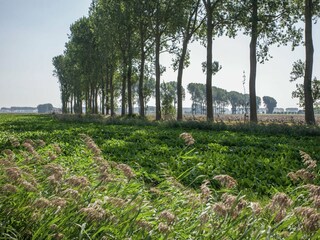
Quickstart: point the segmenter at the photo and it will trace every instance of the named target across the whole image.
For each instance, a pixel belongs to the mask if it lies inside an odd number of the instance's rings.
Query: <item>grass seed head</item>
[[[53,148],[57,154],[61,154],[62,151],[59,145],[57,144],[53,144]]]
[[[20,181],[20,185],[26,189],[27,191],[32,192],[36,192],[37,190],[37,189],[36,185],[33,184],[25,180],[21,180],[23,181]]]
[[[231,188],[233,188],[237,186],[237,181],[235,179],[228,175],[218,175],[212,178],[215,180],[216,180],[223,186],[230,189]]]
[[[8,194],[13,194],[17,192],[17,187],[11,184],[4,184],[1,188],[1,192]]]
[[[82,176],[78,177],[77,176],[73,176],[71,177],[66,180],[70,185],[78,187],[86,187],[90,185],[90,183],[86,177]]]
[[[19,147],[20,145],[20,143],[18,139],[14,137],[11,137],[9,140],[12,146],[15,147]]]
[[[118,164],[117,168],[123,172],[123,173],[127,178],[129,180],[134,177],[135,177],[135,173],[133,171],[127,164]]]
[[[174,214],[173,214],[169,211],[166,210],[160,213],[160,218],[162,218],[167,221],[168,224],[172,224],[174,222],[175,218],[176,218]]]
[[[255,202],[251,202],[250,205],[251,210],[252,208],[252,213],[256,215],[259,215],[261,213],[262,209],[259,203]]]
[[[165,223],[161,223],[163,222],[159,223],[158,228],[158,229],[161,233],[165,234],[169,232],[169,226]]]
[[[201,186],[200,186],[202,197],[202,198],[207,199],[209,198],[211,194],[211,190],[209,189],[208,184],[210,184],[209,180],[204,180]]]
[[[268,208],[273,211],[276,211],[280,209],[284,209],[292,205],[292,200],[284,193],[278,192],[280,193],[276,193],[271,200],[272,201],[268,204]]]
[[[182,133],[181,133],[179,137],[184,140],[185,144],[188,146],[192,145],[196,142],[195,141],[191,134],[186,132]]]
[[[11,168],[6,168],[6,173],[8,177],[11,181],[17,181],[22,177],[22,173],[20,169],[17,167],[9,167]]]
[[[64,208],[67,204],[67,202],[64,198],[56,197],[55,198],[51,200],[51,204],[56,207]]]
[[[70,188],[67,189],[61,192],[62,196],[66,196],[74,199],[77,199],[80,195],[78,191]]]
[[[136,223],[139,227],[147,231],[150,231],[152,229],[152,225],[148,222],[144,220],[138,220]]]
[[[225,217],[227,214],[227,209],[225,205],[221,202],[218,202],[218,203],[213,204],[212,208],[215,213],[219,216],[221,216]]]
[[[48,199],[42,197],[37,199],[36,199],[33,204],[34,207],[37,208],[45,208],[49,207],[51,203],[50,202]]]
[[[80,209],[80,213],[84,213],[86,216],[88,220],[93,221],[99,221],[104,219],[106,215],[106,214],[105,210],[100,207],[99,207],[95,206],[97,207],[92,207],[82,208]]]

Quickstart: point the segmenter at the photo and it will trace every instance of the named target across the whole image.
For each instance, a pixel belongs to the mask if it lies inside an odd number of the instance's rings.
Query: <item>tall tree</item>
[[[140,1],[142,0],[136,0],[134,6],[135,15],[134,18],[138,26],[138,32],[139,46],[140,56],[139,79],[139,86],[138,90],[139,96],[139,112],[140,116],[145,117],[145,98],[148,96],[144,96],[145,83],[144,82],[145,77],[146,61],[147,55],[150,51],[153,46],[153,41],[151,41],[152,33],[151,31],[152,27],[150,19],[153,15],[153,10],[151,1],[146,0]]]
[[[156,115],[156,120],[161,120],[161,104],[160,89],[161,75],[160,54],[163,49],[162,49],[169,39],[164,38],[169,35],[168,33],[173,31],[172,26],[175,25],[173,20],[179,10],[176,6],[179,1],[177,0],[152,0],[153,7],[154,11],[153,17],[151,19],[153,27],[152,26],[153,39],[155,44],[154,48],[155,60],[154,59],[155,65],[156,86],[155,93]]]
[[[180,49],[178,49],[177,58],[174,64],[174,68],[178,70],[177,79],[177,119],[178,121],[182,120],[182,112],[183,104],[182,106],[183,98],[183,89],[182,85],[183,69],[187,65],[186,60],[188,60],[188,45],[192,39],[193,36],[203,23],[204,18],[201,19],[200,12],[200,6],[201,0],[186,0],[181,2],[182,6],[181,7],[183,14],[180,20],[180,24],[178,24],[178,28],[177,33],[178,34],[177,39],[179,42],[182,41],[182,45]]]
[[[286,44],[291,40],[293,43],[293,47],[297,45],[300,39],[299,31],[293,26],[297,21],[297,17],[290,13],[291,9],[291,0],[250,0],[242,1],[235,1],[235,6],[239,8],[238,22],[243,29],[245,34],[251,36],[250,45],[250,75],[249,80],[250,102],[250,122],[257,122],[256,86],[257,66],[257,62],[263,63],[265,61],[270,57],[269,50],[270,45],[275,44],[279,45]]]
[[[277,101],[273,98],[268,96],[264,96],[263,99],[263,101],[267,109],[267,113],[270,114],[272,114],[274,109],[277,105]]]

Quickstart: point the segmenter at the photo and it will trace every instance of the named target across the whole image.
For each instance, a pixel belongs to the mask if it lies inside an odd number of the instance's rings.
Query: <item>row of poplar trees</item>
[[[291,43],[293,48],[304,43],[306,52],[304,84],[305,104],[305,119],[307,124],[315,124],[311,84],[312,80],[313,54],[312,31],[313,22],[319,14],[320,0],[93,0],[89,10],[89,15],[78,20],[70,26],[71,33],[64,53],[53,58],[54,73],[59,79],[61,91],[63,113],[67,111],[70,102],[74,112],[81,113],[84,102],[88,112],[97,113],[100,105],[103,114],[115,114],[115,88],[121,88],[121,108],[122,114],[133,114],[133,91],[137,91],[140,115],[145,116],[145,82],[151,74],[155,79],[155,90],[156,120],[161,120],[161,95],[160,91],[161,75],[165,70],[160,61],[160,54],[167,51],[174,55],[173,66],[177,73],[177,120],[183,120],[182,110],[183,90],[182,91],[183,69],[189,65],[189,54],[188,45],[193,41],[199,41],[207,48],[207,59],[203,65],[206,73],[206,89],[207,121],[213,121],[212,92],[212,77],[219,67],[213,59],[213,40],[222,35],[232,37],[242,34],[248,35],[251,39],[250,44],[250,77],[249,81],[250,99],[250,122],[257,122],[256,84],[257,63],[262,63],[270,58],[269,47],[274,44],[279,46]],[[136,80],[138,88],[132,88]]]

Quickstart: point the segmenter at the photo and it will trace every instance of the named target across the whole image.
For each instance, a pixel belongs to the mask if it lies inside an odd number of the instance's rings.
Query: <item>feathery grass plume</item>
[[[307,169],[314,170],[317,166],[317,161],[312,159],[310,155],[300,150],[299,152],[301,157],[304,164],[307,168]]]
[[[1,166],[8,167],[12,167],[14,164],[10,161],[6,159],[0,159],[0,166],[3,165]]]
[[[120,208],[126,205],[127,202],[124,199],[116,197],[111,197],[105,196],[104,198],[104,202],[107,203],[109,203],[116,207],[119,207]]]
[[[59,197],[55,197],[50,201],[52,206],[63,208],[67,205],[67,201],[63,198]]]
[[[82,176],[76,177],[78,176],[73,176],[71,177],[67,179],[66,178],[66,182],[73,186],[80,187],[86,187],[90,185],[90,183],[86,177]]]
[[[15,159],[15,155],[13,151],[9,149],[6,149],[2,151],[4,155],[5,153],[6,157],[9,161],[13,161]]]
[[[289,177],[291,181],[295,182],[299,180],[299,178],[296,173],[292,172],[289,172],[287,175],[287,177]]]
[[[51,235],[52,239],[56,240],[60,240],[64,239],[65,236],[61,233],[56,233]]]
[[[60,147],[57,143],[56,143],[52,145],[53,148],[57,154],[61,154],[62,152],[61,148]]]
[[[316,209],[308,207],[298,207],[294,210],[297,215],[299,215],[304,218],[303,219],[302,223],[305,230],[308,231],[313,232],[319,230],[320,226],[320,215],[317,211]]]
[[[30,139],[27,139],[23,142],[26,143],[27,143],[33,146],[35,145],[34,141]]]
[[[213,211],[219,216],[225,217],[227,214],[227,209],[225,205],[221,202],[218,202],[212,205],[212,207]]]
[[[114,174],[110,174],[107,172],[102,172],[104,173],[100,173],[99,177],[97,178],[101,181],[105,183],[115,182],[117,181],[116,176],[112,175]]]
[[[118,163],[117,168],[122,171],[125,176],[126,176],[129,181],[130,179],[135,177],[135,174],[131,168],[126,164],[119,164]]]
[[[278,209],[283,209],[287,208],[292,205],[293,201],[284,193],[279,192],[275,194],[271,200],[271,201],[268,205],[268,206],[271,210]]]
[[[209,183],[210,185],[210,181],[208,180],[204,180],[200,187],[201,191],[201,198],[207,200],[208,200],[211,195],[211,191],[208,186]]]
[[[51,204],[49,200],[43,197],[36,199],[33,204],[33,207],[38,208],[46,208],[50,206]]]
[[[35,142],[38,146],[43,147],[46,145],[45,141],[44,141],[40,139],[36,140]]]
[[[62,166],[58,164],[55,164],[51,163],[49,164],[48,164],[43,167],[46,173],[51,174],[49,175],[54,176],[54,180],[59,181],[61,180],[64,173],[64,170]]]
[[[88,207],[80,209],[80,213],[84,213],[89,221],[99,221],[104,219],[106,215],[106,213],[104,209],[100,206],[93,206],[95,207],[88,206]]]
[[[67,189],[61,192],[62,196],[66,196],[72,198],[72,199],[76,199],[79,198],[80,195],[78,191],[70,188]]]
[[[137,222],[136,220],[136,225],[143,229],[147,231],[151,231],[152,227],[152,225],[148,222],[144,220],[138,220]]]
[[[160,218],[161,218],[167,221],[168,224],[172,224],[175,220],[176,216],[169,211],[165,210],[160,213]]]
[[[30,192],[36,192],[37,190],[37,189],[36,185],[33,184],[25,180],[23,180],[18,183],[23,187],[24,187],[24,189]]]
[[[18,139],[12,136],[12,137],[9,138],[9,140],[12,146],[15,147],[19,147],[20,145],[20,143]]]
[[[222,201],[228,212],[228,213],[232,214],[233,217],[237,217],[241,211],[241,210],[247,206],[247,202],[246,201],[242,199],[238,199],[236,196],[226,193],[224,193],[221,197]]]
[[[55,186],[60,184],[60,180],[56,178],[56,175],[49,175],[51,176],[47,177],[47,179],[50,184]]]
[[[236,187],[237,183],[237,181],[235,179],[228,175],[218,175],[214,177],[213,178],[213,179],[218,181],[222,186],[231,189],[229,188],[233,188]]]
[[[259,215],[261,213],[262,209],[259,203],[255,202],[251,202],[250,205],[249,205],[252,210],[252,213],[255,215]]]
[[[309,191],[309,195],[313,203],[316,208],[320,208],[320,186],[315,185],[311,184],[308,184],[303,187],[305,188]]]
[[[204,212],[200,214],[199,218],[201,225],[202,225],[206,224],[209,220],[209,214],[206,212]]]
[[[271,202],[266,206],[268,210],[269,210],[274,213],[276,213],[274,220],[275,222],[279,222],[282,220],[286,217],[286,208],[290,207],[292,205],[293,201],[284,193],[279,192],[275,194],[271,200]]]
[[[35,154],[35,150],[33,146],[33,145],[28,142],[25,141],[22,145],[23,146],[24,146],[29,153],[34,154]]]
[[[13,194],[17,192],[17,187],[11,184],[4,184],[0,189],[1,189],[0,192],[8,194]]]
[[[50,160],[53,161],[57,158],[57,155],[55,154],[51,151],[49,151],[48,154]]]
[[[21,180],[22,174],[21,168],[20,170],[18,167],[9,167],[11,168],[6,168],[5,170],[8,178],[12,181],[18,181],[20,178]]]
[[[95,156],[100,156],[102,152],[100,149],[95,143],[92,138],[84,134],[80,134],[80,135],[87,146],[92,152]]]
[[[185,144],[188,146],[192,145],[196,142],[195,141],[191,134],[186,132],[182,133],[179,135],[180,138],[184,140]]]
[[[165,234],[169,232],[169,226],[166,224],[161,222],[160,224],[159,222],[158,229],[161,233]]]
[[[161,196],[159,195],[161,195],[161,192],[158,188],[152,187],[149,189],[150,193],[157,195]]]
[[[301,169],[297,171],[296,174],[300,179],[306,182],[312,182],[315,178],[315,174],[308,171],[309,170],[303,169]]]

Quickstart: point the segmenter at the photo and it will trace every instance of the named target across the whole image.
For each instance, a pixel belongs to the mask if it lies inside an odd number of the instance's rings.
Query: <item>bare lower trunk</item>
[[[313,56],[314,52],[312,36],[312,13],[313,5],[312,0],[305,0],[305,38],[306,44],[305,42],[306,58],[306,64],[304,82],[305,107],[305,119],[306,123],[310,125],[314,125],[315,123],[315,119],[313,106],[312,85],[313,60]]]
[[[177,120],[180,121],[183,119],[183,105],[182,84],[182,80],[184,65],[184,63],[187,51],[188,41],[186,38],[184,42],[183,41],[183,46],[181,56],[179,62],[178,74],[177,79],[177,106],[178,104],[177,111]]]
[[[161,36],[159,34],[156,38],[156,50],[155,48],[156,54],[155,64],[156,72],[156,87],[155,91],[156,95],[156,120],[161,120],[161,110],[160,93],[160,56],[160,40]]]
[[[250,77],[249,81],[250,101],[250,121],[255,123],[258,121],[257,116],[256,92],[256,77],[257,61],[256,57],[257,35],[258,34],[257,29],[257,23],[258,19],[257,12],[257,0],[252,0],[253,7],[252,22],[251,36],[250,49]]]
[[[213,108],[212,89],[212,51],[213,39],[212,41],[213,35],[212,15],[211,6],[210,9],[207,9],[207,63],[206,90],[207,113],[207,121],[213,121]]]

